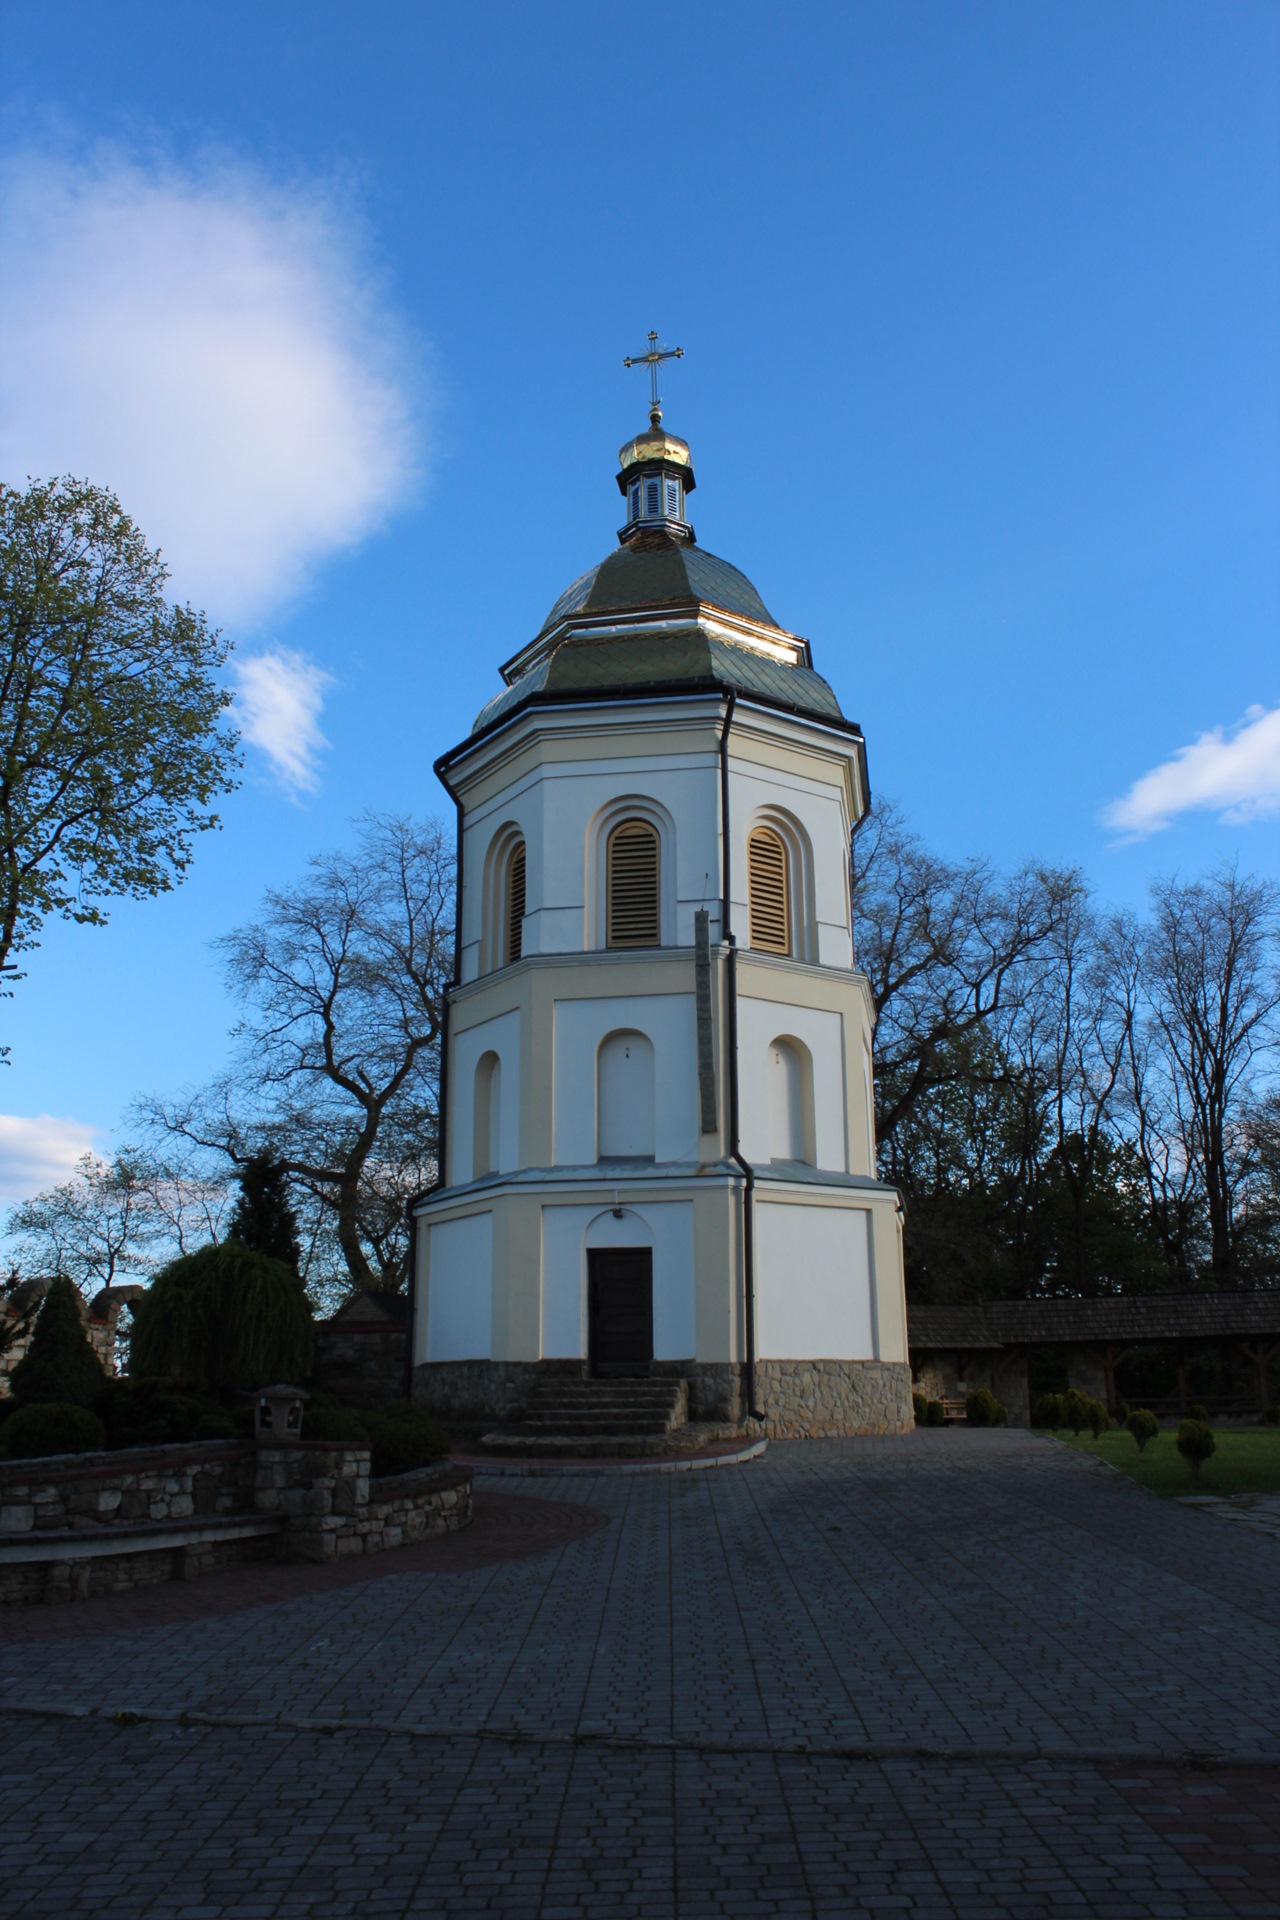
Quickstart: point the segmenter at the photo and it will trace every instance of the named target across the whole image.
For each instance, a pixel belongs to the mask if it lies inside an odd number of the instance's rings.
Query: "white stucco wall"
[[[758,1200],[755,1208],[757,1349],[762,1359],[864,1359],[876,1357],[873,1326],[868,1212],[862,1210],[814,1205],[795,1205]]]
[[[494,1051],[501,1061],[499,1148],[501,1153],[494,1171],[506,1171],[519,1166],[520,1072],[520,1013],[514,1010],[455,1034],[449,1092],[451,1123],[449,1172],[452,1184],[464,1184],[473,1178],[473,1133],[476,1066],[484,1053]]]
[[[771,1156],[769,1117],[768,1046],[777,1036],[792,1035],[804,1044],[812,1058],[816,1165],[823,1170],[849,1172],[842,1017],[835,1012],[784,1005],[740,995],[738,1008],[740,1113],[742,1151],[752,1164],[766,1164]]]
[[[653,1045],[655,1060],[655,1156],[658,1161],[697,1160],[699,1139],[696,1093],[696,1024],[693,994],[556,1000],[554,1022],[553,1107],[554,1159],[556,1165],[585,1165],[596,1161],[596,1054],[602,1038],[616,1030],[635,1030],[645,1035]]]
[[[658,1359],[686,1359],[696,1352],[692,1204],[688,1202],[656,1202],[627,1207],[621,1220],[615,1219],[611,1210],[579,1205],[545,1206],[542,1210],[542,1358],[582,1358],[587,1356],[587,1247],[652,1247],[653,1258],[654,1355]]]
[[[436,1361],[490,1358],[492,1342],[493,1215],[488,1211],[429,1227],[428,1268],[427,1360]]]

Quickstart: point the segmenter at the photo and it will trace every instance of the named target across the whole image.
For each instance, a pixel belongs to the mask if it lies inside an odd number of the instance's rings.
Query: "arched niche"
[[[766,1064],[770,1151],[771,1159],[816,1164],[812,1057],[807,1047],[792,1036],[777,1036],[769,1045]]]
[[[489,1050],[482,1055],[475,1068],[473,1108],[473,1148],[472,1177],[477,1179],[499,1171],[501,1166],[501,1061],[497,1052]]]
[[[635,1030],[619,1030],[604,1037],[597,1051],[597,1158],[652,1158],[655,1154],[655,1081],[653,1044],[645,1034]]]

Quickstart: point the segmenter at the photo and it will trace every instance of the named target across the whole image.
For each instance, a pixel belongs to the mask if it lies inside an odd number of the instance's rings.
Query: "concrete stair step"
[[[605,1435],[635,1433],[659,1435],[668,1434],[673,1430],[670,1422],[661,1415],[600,1413],[587,1415],[547,1413],[527,1413],[519,1423],[519,1431],[531,1434],[554,1434]]]

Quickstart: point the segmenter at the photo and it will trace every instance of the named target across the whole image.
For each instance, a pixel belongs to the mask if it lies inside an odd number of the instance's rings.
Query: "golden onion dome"
[[[691,454],[687,442],[669,432],[659,424],[653,424],[645,431],[623,445],[619,453],[619,466],[624,471],[637,464],[648,461],[663,460],[686,467],[691,467]]]

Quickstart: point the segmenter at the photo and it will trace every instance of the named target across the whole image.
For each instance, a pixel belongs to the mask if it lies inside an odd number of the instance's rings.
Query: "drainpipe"
[[[452,978],[445,992],[440,1031],[439,1122],[436,1180],[431,1187],[410,1197],[405,1206],[409,1237],[408,1260],[408,1310],[406,1324],[405,1374],[405,1398],[412,1400],[413,1356],[417,1311],[417,1248],[418,1226],[414,1209],[420,1200],[447,1184],[447,1100],[449,1065],[449,1027],[452,989],[460,983],[461,968],[464,843],[462,802],[446,776],[439,760],[433,769],[455,807],[455,863],[456,891],[454,947]]]
[[[737,946],[731,923],[731,855],[728,744],[737,696],[729,691],[719,743],[722,868],[721,933],[728,950],[727,987],[727,1033],[730,1155],[744,1176],[742,1191],[744,1348],[744,1395],[747,1417],[762,1420],[765,1413],[756,1405],[756,1344],[754,1210],[755,1171],[741,1152],[739,1104]]]

